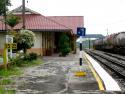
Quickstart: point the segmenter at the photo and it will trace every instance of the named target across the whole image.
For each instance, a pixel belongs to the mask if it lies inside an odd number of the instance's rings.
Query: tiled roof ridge
[[[30,9],[30,8],[25,7],[25,9],[27,9],[33,13],[36,14],[40,14],[41,16],[41,14],[35,11]],[[20,6],[8,12],[8,13],[12,13],[16,10],[21,8],[22,6],[21,4]]]

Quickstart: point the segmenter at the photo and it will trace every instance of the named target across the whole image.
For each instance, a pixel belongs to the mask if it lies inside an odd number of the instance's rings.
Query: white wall
[[[36,40],[34,44],[33,48],[42,48],[42,32],[34,32],[36,36]]]
[[[0,49],[3,49],[4,48],[5,40],[5,34],[4,33],[0,33]]]

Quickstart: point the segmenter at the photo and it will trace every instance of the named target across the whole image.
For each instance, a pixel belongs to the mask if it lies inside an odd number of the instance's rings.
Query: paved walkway
[[[87,92],[89,92],[88,94],[91,92],[97,92],[98,90],[98,86],[96,81],[92,74],[92,73],[86,62],[83,63],[82,70],[86,72],[87,72],[87,76],[83,77],[78,77],[74,76],[74,74],[78,69],[79,71],[79,59],[78,54],[71,54],[65,57],[53,56],[46,57],[43,57],[43,59],[45,63],[39,66],[38,66],[31,68],[26,69],[25,73],[23,76],[16,79],[17,81],[17,94],[78,94],[82,93],[87,94]]]
[[[16,86],[16,94],[116,94],[114,93],[108,93],[99,91],[98,85],[88,65],[85,61],[83,63],[82,70],[86,72],[88,74],[84,77],[78,77],[74,76],[74,73],[79,70],[79,55],[77,54],[71,54],[65,57],[60,57],[56,55],[55,56],[43,57],[43,59],[45,63],[41,65],[31,68],[26,69],[25,74],[20,77],[15,79],[17,81]]]

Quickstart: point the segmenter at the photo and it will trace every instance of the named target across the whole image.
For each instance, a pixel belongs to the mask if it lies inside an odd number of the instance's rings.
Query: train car
[[[93,46],[94,49],[101,50],[102,48],[103,43],[103,39],[96,39],[98,40],[94,41]]]
[[[112,52],[125,54],[125,32],[118,32],[120,33],[116,33],[105,37],[106,38],[96,40],[93,44],[94,48],[98,50],[102,50]]]
[[[113,46],[114,42],[114,41],[116,34],[111,34],[113,35],[106,36],[103,40],[103,49],[106,50],[110,50],[114,49],[114,44]]]
[[[125,48],[125,32],[121,32],[117,34],[114,39],[114,44],[112,45],[119,47],[121,47]]]

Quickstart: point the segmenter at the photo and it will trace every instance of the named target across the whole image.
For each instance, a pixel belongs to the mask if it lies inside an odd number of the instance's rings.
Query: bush
[[[36,53],[31,53],[29,54],[25,54],[23,59],[27,61],[29,61],[36,60],[38,56],[37,55]]]
[[[26,54],[27,49],[30,49],[33,45],[34,47],[34,43],[36,39],[35,35],[36,34],[29,30],[20,30],[18,34],[16,34],[16,36],[14,38],[14,42],[17,43],[17,51],[24,50],[22,51]]]
[[[18,56],[20,57],[10,59],[11,64],[14,65],[21,66],[24,62],[23,58],[25,57],[21,56]]]
[[[20,54],[18,57],[10,59],[11,64],[13,65],[22,66],[29,63],[32,63],[33,60],[37,60],[38,57],[36,53],[31,53],[29,54]]]
[[[37,55],[36,53],[31,53],[29,54],[30,60],[36,60],[38,56]]]
[[[70,47],[69,37],[65,34],[61,35],[61,36],[59,40],[59,49],[61,53],[62,56],[66,56],[70,51],[71,50]]]

